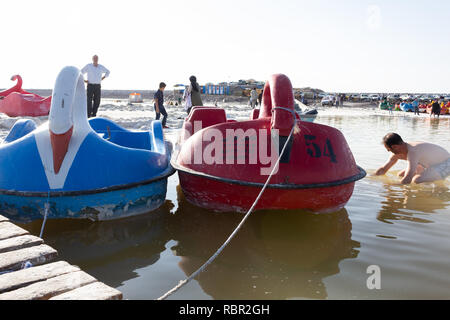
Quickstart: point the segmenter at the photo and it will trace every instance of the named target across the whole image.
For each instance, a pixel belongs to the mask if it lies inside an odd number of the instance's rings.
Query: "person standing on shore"
[[[257,95],[256,88],[253,88],[250,93],[250,104],[252,108],[253,109],[254,109],[257,103],[258,93]]]
[[[155,120],[159,120],[162,113],[163,117],[162,124],[163,128],[169,128],[166,126],[167,116],[168,116],[166,111],[164,107],[164,96],[163,92],[165,89],[166,85],[163,81],[159,84],[159,88],[157,91],[154,95],[154,106],[156,114]]]
[[[441,109],[441,107],[438,100],[437,100],[433,102],[431,111],[430,115],[430,119],[433,114],[434,114],[434,118],[437,114],[438,119],[439,118]]]
[[[336,101],[336,107],[339,108],[337,107],[342,106],[342,94],[338,93],[340,94],[337,94]]]
[[[87,65],[81,69],[82,74],[87,74],[87,80],[84,81],[87,82],[87,110],[88,118],[92,117],[96,117],[97,112],[100,104],[101,96],[101,81],[110,75],[110,71],[102,65],[98,63],[98,56],[94,55],[92,58],[93,63]]]
[[[389,112],[389,115],[393,115],[394,103],[392,103],[388,102],[387,104]]]
[[[263,88],[258,96],[258,101],[260,108],[262,105],[262,99],[264,90]],[[302,102],[304,103],[303,100]]]
[[[416,115],[416,114],[420,116],[419,109],[419,103],[417,99],[416,97],[412,103],[412,105],[414,109],[414,115]]]
[[[189,90],[191,98],[191,105],[192,107],[199,106],[203,106],[203,105],[200,92],[200,87],[195,76],[191,76],[189,79],[190,81],[190,85],[188,90]]]
[[[185,103],[185,104],[184,108],[188,115],[189,115],[190,111],[192,108],[191,94],[189,90],[189,88],[185,88],[183,95],[183,99]]]

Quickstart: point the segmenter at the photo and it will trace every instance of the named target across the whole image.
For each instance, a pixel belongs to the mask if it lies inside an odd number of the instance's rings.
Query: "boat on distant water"
[[[16,81],[17,79],[17,83],[12,87],[6,90],[2,91],[0,91],[0,98],[3,98],[10,94],[10,93],[15,92],[23,93],[24,91],[22,88],[22,83],[23,83],[22,79],[20,75],[15,75],[11,77],[11,81]]]
[[[132,103],[141,103],[143,102],[143,98],[141,94],[141,93],[134,92],[129,95],[129,101],[130,105]]]
[[[152,121],[150,131],[131,132],[109,120],[101,118],[93,118],[88,121],[86,92],[81,72],[76,67],[65,67],[58,75],[53,92],[49,121],[37,128],[33,120],[18,120],[0,147],[0,209],[3,214],[16,221],[28,221],[43,218],[48,206],[48,218],[87,218],[93,220],[107,220],[145,213],[157,208],[164,203],[167,189],[167,179],[175,170],[170,166],[171,144],[165,141],[160,121]]]
[[[407,103],[403,102],[400,105],[400,109],[405,112],[414,112],[414,108],[411,103]]]
[[[379,102],[379,109],[382,110],[389,110],[390,108],[393,109],[393,104],[386,100]]]
[[[314,121],[318,114],[318,110],[314,108],[311,108],[307,106],[301,102],[297,100],[296,99],[294,106],[295,111],[300,115],[301,120],[305,121],[312,122]]]

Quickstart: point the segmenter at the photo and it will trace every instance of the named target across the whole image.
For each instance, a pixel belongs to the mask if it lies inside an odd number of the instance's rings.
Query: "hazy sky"
[[[62,67],[70,64],[81,68],[90,61],[93,54],[99,54],[99,62],[111,70],[111,76],[102,83],[103,89],[156,89],[159,82],[164,81],[170,86],[176,83],[187,83],[190,75],[196,75],[200,83],[238,80],[252,78],[265,81],[272,73],[284,73],[289,76],[295,87],[311,86],[328,91],[365,92],[450,92],[450,0],[402,0],[376,1],[354,0],[280,0],[276,1],[254,0],[181,0],[141,1],[31,0],[2,2],[1,31],[0,88],[11,87],[10,76],[18,73],[22,75],[25,88],[52,88],[57,75]]]

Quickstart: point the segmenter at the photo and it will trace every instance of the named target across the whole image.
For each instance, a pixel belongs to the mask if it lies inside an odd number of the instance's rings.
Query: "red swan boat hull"
[[[249,210],[261,190],[262,187],[243,185],[201,177],[185,172],[179,171],[179,177],[183,192],[187,200],[197,206],[219,212],[245,212]],[[354,182],[342,185],[331,187],[303,189],[285,189],[268,187],[256,205],[254,210],[267,209],[303,209],[318,212],[333,212],[343,208],[350,198],[354,189]]]
[[[34,117],[43,116],[47,116],[49,113],[51,102],[51,96],[44,98],[34,94],[24,94],[13,92],[0,101],[0,112],[4,113],[10,117],[29,116]]]
[[[22,84],[22,78],[18,75],[12,77],[12,80],[18,80],[17,84],[13,87],[7,90],[0,92],[0,97],[4,97],[0,101],[0,111],[11,117],[28,116],[35,117],[42,116],[46,116],[49,114],[51,102],[51,96],[47,97],[42,97],[36,94],[25,91],[21,88]]]

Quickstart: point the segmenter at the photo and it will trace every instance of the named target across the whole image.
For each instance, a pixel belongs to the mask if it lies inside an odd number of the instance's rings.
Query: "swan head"
[[[51,105],[49,117],[49,126],[51,146],[52,145],[54,173],[58,173],[68,150],[70,141],[75,130],[81,126],[87,124],[86,97],[83,78],[80,70],[75,67],[70,66],[62,69],[57,77],[52,95]]]
[[[273,74],[270,78],[266,83],[264,87],[262,103],[261,109],[260,113],[259,118],[270,117],[272,116],[272,109],[275,107],[284,107],[289,109],[294,110],[294,98],[292,85],[290,79],[286,75],[282,74]]]

